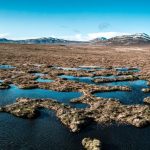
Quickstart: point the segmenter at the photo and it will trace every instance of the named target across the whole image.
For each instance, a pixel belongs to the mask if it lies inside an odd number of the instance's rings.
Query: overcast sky
[[[11,39],[24,39],[28,38],[49,37],[54,37],[67,39],[72,40],[89,40],[98,37],[104,36],[108,38],[113,36],[125,34],[140,33],[146,32],[144,33],[150,34],[150,1],[146,0],[74,0],[76,1],[68,0],[4,0],[0,0],[0,37],[3,37]]]

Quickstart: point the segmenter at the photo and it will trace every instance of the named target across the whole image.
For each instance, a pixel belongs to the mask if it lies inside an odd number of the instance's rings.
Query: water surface
[[[3,113],[0,114],[0,148],[3,150],[9,150],[7,149],[14,150],[82,150],[83,148],[81,144],[82,139],[86,137],[96,138],[101,140],[102,144],[102,150],[149,150],[150,144],[149,140],[150,138],[150,127],[140,129],[130,126],[121,125],[119,126],[115,124],[110,126],[106,126],[106,127],[94,124],[86,127],[79,133],[70,133],[68,129],[60,123],[60,122],[55,116],[54,112],[43,109],[42,108],[40,117],[36,119],[23,119],[15,117],[9,114]]]
[[[50,83],[48,82],[53,82],[54,80],[47,79],[39,78],[35,80],[38,82],[48,83],[46,82]]]
[[[98,97],[109,98],[115,98],[119,99],[122,103],[127,104],[141,104],[143,103],[143,99],[149,96],[150,96],[150,93],[145,93],[141,91],[143,87],[144,88],[148,88],[147,83],[145,80],[138,80],[136,81],[129,81],[117,82],[103,83],[98,85],[113,86],[126,86],[131,87],[132,91],[127,92],[125,91],[118,91],[106,92],[102,92],[94,94],[94,95]]]
[[[72,104],[70,103],[69,103],[71,99],[78,98],[83,95],[81,94],[83,93],[77,92],[59,92],[50,90],[40,89],[20,89],[17,87],[13,85],[12,85],[10,89],[0,90],[0,103],[1,107],[3,105],[10,104],[16,101],[16,98],[22,97],[38,99],[39,98],[45,98],[54,99],[62,103],[68,104],[74,106],[74,107],[76,106]],[[75,105],[77,106],[80,108],[83,106],[84,107],[86,106],[81,104],[79,105]]]
[[[6,70],[9,69],[14,69],[16,67],[9,65],[0,65],[0,69]]]
[[[132,69],[126,68],[116,68],[115,67],[116,71],[123,72],[129,72],[127,71],[132,72],[139,72],[141,70],[137,68],[130,68]]]
[[[92,81],[92,77],[78,77],[67,75],[62,75],[58,77],[65,79],[70,80],[81,82],[82,82],[90,84],[95,83]]]

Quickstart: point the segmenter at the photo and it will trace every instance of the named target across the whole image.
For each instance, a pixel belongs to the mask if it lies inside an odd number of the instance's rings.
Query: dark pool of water
[[[9,114],[3,113],[0,114],[0,149],[5,150],[62,150],[82,150],[83,148],[81,144],[82,139],[86,137],[90,137],[100,139],[102,143],[102,150],[149,150],[150,144],[149,140],[150,138],[150,127],[139,129],[131,126],[127,126],[123,125],[117,126],[116,124],[109,126],[105,127],[98,125],[94,124],[89,126],[85,128],[79,133],[70,133],[68,129],[60,123],[60,122],[55,116],[54,112],[43,109],[39,111],[42,113],[37,119],[29,120],[31,119],[23,119],[15,117]]]
[[[119,99],[122,103],[127,104],[141,104],[143,103],[143,99],[146,97],[150,96],[150,93],[145,93],[141,91],[143,87],[144,88],[145,88],[149,87],[147,86],[147,82],[143,80],[138,80],[136,81],[130,81],[116,82],[106,83],[100,84],[98,85],[114,86],[126,86],[131,87],[132,91],[128,92],[122,91],[104,92],[102,92],[94,94],[95,95],[98,97],[109,98],[115,98]]]
[[[50,90],[38,89],[29,89],[25,90],[17,88],[16,86],[12,85],[10,89],[2,90],[0,90],[0,105],[4,105],[13,103],[14,101],[15,103],[16,98],[22,97],[33,98],[47,98],[54,99],[60,102],[71,105],[74,107],[77,106],[77,108],[83,108],[81,107],[85,108],[85,105],[83,104],[76,105],[69,103],[71,99],[77,98],[83,95],[81,94],[83,93],[77,92],[59,92]]]
[[[12,69],[16,67],[9,65],[0,65],[0,69],[5,69],[3,70],[8,69]]]
[[[75,81],[82,82],[90,84],[93,84],[101,86],[127,86],[131,88],[133,90],[129,92],[123,91],[118,91],[106,92],[102,92],[94,94],[94,95],[98,97],[109,98],[115,98],[119,99],[122,103],[127,104],[141,104],[143,103],[143,99],[149,96],[150,96],[150,93],[145,93],[141,91],[143,87],[144,88],[147,88],[147,81],[143,80],[129,81],[113,82],[105,83],[95,83],[92,81],[92,77],[79,77],[63,75],[62,74],[61,78],[66,78],[66,79]],[[116,78],[116,76],[100,76],[98,77],[93,77],[96,78]]]

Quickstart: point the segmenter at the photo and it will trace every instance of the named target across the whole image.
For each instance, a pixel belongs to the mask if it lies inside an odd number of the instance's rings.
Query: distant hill
[[[34,39],[20,40],[9,40],[4,38],[0,38],[0,43],[9,43],[24,44],[60,44],[75,43],[82,43],[82,40],[81,42],[79,41],[72,41],[60,39],[50,37],[48,38],[40,38]]]
[[[97,40],[96,39],[95,44],[99,44],[112,45],[141,45],[150,44],[150,36],[148,34],[142,33],[136,33],[138,34],[128,35],[117,36],[109,39],[103,40],[99,39],[101,40]]]
[[[90,41],[92,43],[102,42],[107,40],[107,38],[103,37],[98,37],[100,38],[96,38]]]
[[[24,40],[11,40],[4,38],[0,38],[0,43],[8,43],[25,44],[90,44],[107,45],[141,45],[150,44],[150,36],[148,34],[142,33],[139,33],[131,35],[126,35],[118,36],[111,38],[108,39],[104,37],[100,37],[86,42],[80,41],[71,41],[62,39],[52,38],[53,37],[45,38],[30,39]]]

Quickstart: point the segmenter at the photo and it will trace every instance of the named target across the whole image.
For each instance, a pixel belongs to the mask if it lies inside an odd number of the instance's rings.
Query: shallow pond
[[[81,82],[87,83],[90,84],[94,83],[92,82],[92,78],[90,77],[78,77],[67,75],[62,75],[58,77],[65,79],[70,80]]]
[[[141,91],[143,87],[144,88],[147,88],[148,86],[147,87],[147,82],[143,80],[139,80],[135,81],[127,81],[119,82],[103,83],[98,85],[113,86],[126,86],[131,87],[132,91],[128,92],[120,91],[104,92],[102,92],[94,94],[94,95],[98,97],[109,98],[115,98],[119,99],[122,103],[127,104],[141,104],[143,103],[143,99],[148,96],[150,96],[150,93],[145,93]]]
[[[131,87],[132,91],[128,92],[121,91],[103,92],[98,93],[94,94],[94,95],[98,97],[109,98],[115,98],[119,99],[122,103],[127,104],[141,104],[143,103],[143,99],[149,96],[150,96],[150,93],[145,93],[141,91],[143,87],[144,88],[147,88],[147,81],[143,80],[129,81],[113,82],[105,83],[95,83],[92,81],[92,77],[79,77],[63,75],[58,77],[65,78],[68,80],[72,80],[74,81],[83,82],[89,84],[94,84],[100,86],[126,86]],[[116,78],[116,76],[99,76],[97,77],[93,77],[96,78]]]
[[[94,84],[99,85],[99,84],[92,81],[93,79],[100,78],[107,78],[111,79],[119,77],[122,77],[120,76],[111,75],[109,76],[102,76],[88,77],[79,77],[68,75],[60,75],[62,76],[57,76],[64,79],[71,80],[75,81],[82,82],[89,84]]]
[[[132,72],[139,72],[141,70],[137,68],[130,68],[132,69],[126,68],[116,68],[115,67],[116,71],[123,72],[129,72],[127,71]]]
[[[16,67],[9,65],[0,65],[0,69],[5,69],[3,70],[8,69],[14,69]]]
[[[95,124],[90,125],[85,128],[79,133],[70,133],[68,128],[62,125],[60,121],[56,117],[54,112],[44,109],[40,109],[41,115],[36,119],[26,119],[18,118],[6,113],[0,113],[0,149],[5,150],[61,150],[82,150],[83,148],[81,142],[83,138],[88,137],[97,138],[101,140],[102,144],[102,150],[149,150],[150,146],[150,141],[149,143],[150,135],[150,127],[139,129],[132,126],[118,125],[114,124],[110,126],[103,126]],[[80,104],[70,104],[69,101],[74,98],[82,97],[82,93],[76,92],[58,92],[49,90],[39,89],[26,90],[20,89],[13,85],[12,84],[10,89],[0,90],[0,105],[4,105],[14,103],[17,97],[40,98],[51,98],[70,105],[77,108],[84,108],[88,105]],[[146,82],[147,81],[139,80],[138,81],[128,82],[113,82],[109,83],[97,84],[98,85],[105,85],[112,86],[116,85],[121,86],[129,86],[134,90],[131,92],[120,92],[120,95],[118,92],[110,92],[96,93],[104,97],[110,97],[114,94],[114,98],[120,98],[121,102],[129,104],[134,103],[142,103],[142,99],[148,95],[141,92],[141,88],[147,87]],[[69,80],[73,80],[81,82],[85,82],[90,84],[94,84],[90,77],[73,77],[61,76],[64,78],[68,78]],[[132,99],[130,102],[130,98]]]
[[[79,133],[70,133],[68,129],[64,126],[61,123],[55,116],[54,112],[43,109],[39,111],[42,113],[37,119],[29,120],[31,119],[23,119],[15,117],[9,114],[3,113],[0,114],[0,148],[3,150],[9,150],[7,149],[14,150],[82,150],[83,148],[81,144],[82,139],[86,137],[91,137],[100,139],[102,143],[102,150],[149,150],[150,145],[149,141],[150,137],[150,127],[140,129],[130,126],[121,125],[119,126],[115,124],[113,125],[104,127],[99,125],[94,124],[86,127]]]
[[[60,102],[71,105],[72,107],[83,108],[84,108],[88,105],[82,104],[75,104],[77,105],[70,103],[69,103],[71,99],[78,98],[83,95],[81,94],[83,93],[77,92],[59,92],[50,90],[40,89],[29,89],[25,90],[17,88],[16,86],[12,85],[10,89],[0,90],[0,105],[3,105],[10,104],[16,101],[16,98],[22,97],[33,98],[47,98],[54,99]]]
[[[47,79],[46,79],[39,78],[35,80],[38,82],[42,82],[45,83],[49,82],[53,82],[53,80]]]

